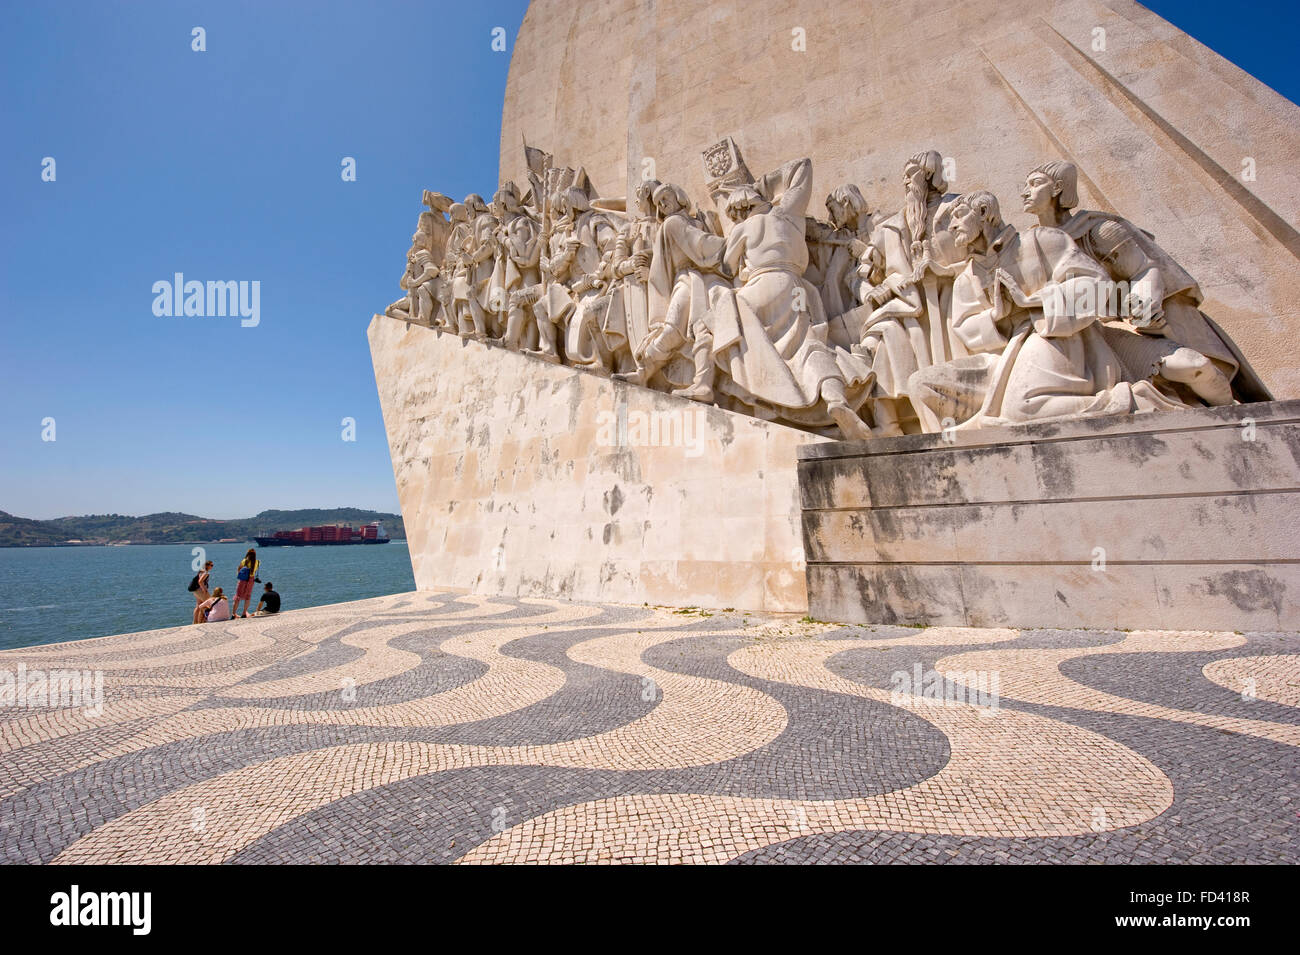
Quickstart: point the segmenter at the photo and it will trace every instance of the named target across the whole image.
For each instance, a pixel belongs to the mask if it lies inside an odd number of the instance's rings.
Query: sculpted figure
[[[873,233],[869,256],[883,260],[884,280],[865,289],[865,302],[875,309],[863,329],[864,336],[871,334],[871,327],[879,322],[892,321],[906,326],[915,345],[916,357],[921,365],[954,357],[945,331],[947,296],[958,257],[946,229],[956,195],[947,194],[940,153],[932,149],[912,156],[904,166],[904,209],[883,221]],[[870,265],[860,268],[861,278],[870,277]]]
[[[1105,268],[1110,278],[1128,292],[1119,306],[1129,328],[1111,326],[1106,329],[1107,340],[1120,355],[1130,378],[1138,380],[1154,376],[1172,385],[1182,397],[1198,399],[1209,405],[1227,405],[1234,401],[1234,384],[1241,401],[1269,400],[1271,396],[1225,333],[1198,309],[1202,298],[1197,282],[1155,243],[1151,235],[1120,216],[1105,212],[1078,210],[1077,168],[1068,161],[1050,161],[1029,172],[1022,195],[1024,210],[1037,216],[1041,224],[1062,229]]]
[[[501,337],[499,314],[505,307],[499,296],[493,297],[492,281],[497,250],[497,220],[482,197],[471,193],[464,201],[470,224],[470,234],[461,248],[466,270],[467,293],[465,314],[470,318],[472,329],[461,323],[461,334],[478,340]]]
[[[731,286],[720,274],[725,239],[705,228],[704,222],[690,214],[689,200],[682,188],[664,183],[655,188],[652,197],[662,223],[654,238],[653,255],[649,256],[648,276],[650,331],[638,350],[638,367],[634,373],[616,376],[644,386],[649,385],[671,360],[689,346],[694,372],[690,383],[678,388],[672,393],[708,403],[713,399],[714,364],[713,338],[707,322],[710,290]]]
[[[449,210],[451,222],[443,271],[452,273],[446,311],[449,319],[449,326],[463,336],[485,337],[486,326],[481,305],[472,285],[475,248],[475,231],[468,207],[463,203],[454,203]]]
[[[825,200],[829,218],[829,230],[820,237],[820,243],[828,252],[819,287],[827,317],[839,316],[857,305],[867,283],[859,273],[860,257],[867,253],[873,229],[873,218],[866,201],[855,184],[845,184],[833,191]]]
[[[813,427],[837,425],[845,439],[869,438],[870,430],[856,412],[871,382],[870,370],[860,358],[827,345],[827,323],[819,294],[802,278],[808,259],[804,222],[812,184],[811,159],[794,160],[750,186],[742,185],[729,192],[725,211],[735,224],[727,238],[723,258],[738,287],[714,289],[710,296],[709,322],[714,360],[726,374],[717,386],[761,416],[777,417]]]
[[[419,273],[420,269],[415,260],[415,252],[423,250],[423,236],[417,232],[412,238],[412,245],[407,254],[406,267],[399,281],[399,285],[407,294],[386,307],[385,314],[394,318],[405,321],[412,321],[417,310],[415,300],[410,291],[412,287],[411,282]]]
[[[906,386],[914,371],[967,353],[949,331],[952,280],[959,258],[946,229],[956,195],[946,193],[941,154],[933,149],[913,155],[904,165],[904,209],[874,226],[866,250],[860,255],[858,296],[862,304],[844,315],[842,335],[854,338],[854,352],[870,360],[875,380],[870,406],[879,436],[903,434],[902,422],[914,414]]]
[[[417,234],[424,234],[424,246],[433,257],[435,262],[441,262],[445,251],[446,243],[451,231],[451,225],[446,216],[452,204],[452,200],[443,194],[429,190],[423,190],[422,201],[427,208],[420,214],[417,227]]]
[[[440,193],[424,190],[422,200],[427,208],[420,213],[417,226],[407,257],[407,268],[398,284],[409,293],[386,308],[385,313],[392,317],[410,321],[416,320],[417,308],[416,299],[410,291],[425,284],[426,279],[412,286],[411,281],[425,269],[421,263],[412,272],[412,255],[418,251],[427,252],[434,271],[431,288],[434,299],[427,324],[435,322],[439,316],[441,296],[448,280],[440,275],[439,263],[443,262],[446,244],[452,226],[444,214],[451,207],[451,199]]]
[[[515,350],[523,349],[525,332],[531,324],[524,297],[514,294],[540,283],[540,225],[523,206],[517,188],[513,182],[506,182],[498,190],[493,199],[494,212],[498,223],[495,245],[496,251],[490,297],[496,312],[505,314],[503,345]]]
[[[969,427],[1047,419],[1179,407],[1148,382],[1128,383],[1119,357],[1106,342],[1095,303],[1107,275],[1094,260],[1079,250],[1068,234],[1055,228],[1039,227],[1022,234],[1002,221],[996,198],[986,191],[962,196],[952,210],[950,226],[955,243],[968,257],[953,286],[952,332],[972,354],[916,371],[908,385],[926,431],[940,431],[945,419]]]
[[[571,364],[593,368],[604,367],[601,341],[592,331],[596,323],[599,300],[608,281],[606,252],[611,252],[618,232],[605,214],[592,211],[587,196],[581,189],[572,188],[552,198],[551,204],[557,216],[550,233],[548,247],[541,253],[540,268],[543,278],[543,288],[533,290],[526,298],[537,298],[533,306],[539,338],[539,348],[532,353],[558,364],[557,335],[564,332],[566,355]]]
[[[585,193],[578,189],[570,189],[568,196],[568,206],[578,216],[574,221],[572,236],[577,242],[570,270],[570,289],[575,304],[565,330],[565,357],[570,364],[599,372],[612,371],[613,361],[606,325],[609,314],[609,288],[613,281],[613,260],[619,229],[609,214],[592,209]]]
[[[661,183],[652,179],[640,183],[634,192],[632,208],[625,223],[620,229],[613,249],[611,270],[613,279],[607,316],[602,325],[612,358],[612,368],[621,374],[636,370],[637,357],[649,333],[649,306],[647,285],[655,235],[659,228],[652,194]]]
[[[408,269],[402,280],[402,287],[408,290],[408,304],[407,312],[410,320],[423,325],[432,325],[437,298],[437,282],[440,272],[431,255],[425,248],[415,248],[408,256]]]

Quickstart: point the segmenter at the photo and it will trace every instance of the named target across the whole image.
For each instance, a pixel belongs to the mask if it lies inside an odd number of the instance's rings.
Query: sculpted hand
[[[1147,297],[1140,292],[1134,291],[1129,294],[1125,301],[1129,323],[1135,328],[1150,334],[1157,334],[1164,330],[1166,325],[1161,304]]]

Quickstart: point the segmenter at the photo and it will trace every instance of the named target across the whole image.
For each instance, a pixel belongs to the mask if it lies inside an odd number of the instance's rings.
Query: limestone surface
[[[1236,341],[1278,398],[1300,397],[1300,374],[1287,347],[1300,330],[1300,161],[1300,109],[1133,0],[1004,0],[849,2],[802,0],[611,0],[597,4],[533,0],[512,53],[501,135],[500,178],[524,183],[527,171],[521,141],[546,147],[563,163],[583,166],[601,195],[630,196],[647,177],[678,183],[692,196],[705,196],[711,181],[700,152],[734,135],[755,171],[774,169],[792,157],[811,157],[823,197],[843,182],[858,184],[871,210],[895,210],[901,158],[927,148],[941,151],[953,193],[985,189],[1002,198],[1011,222],[1022,229],[1035,220],[1011,207],[1029,169],[1051,159],[1077,164],[1081,208],[1120,215],[1146,229],[1203,286],[1205,311]]]
[[[456,586],[487,593],[801,612],[807,608],[796,471],[796,447],[826,439],[795,429],[608,379],[432,329],[375,315],[370,327],[371,349],[417,587]]]

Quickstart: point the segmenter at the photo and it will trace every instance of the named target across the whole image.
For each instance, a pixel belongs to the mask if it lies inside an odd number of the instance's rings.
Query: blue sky
[[[266,508],[357,506],[397,511],[397,500],[365,336],[369,316],[394,299],[422,189],[490,194],[496,183],[501,108],[510,55],[526,2],[167,2],[7,3],[0,8],[0,110],[0,510],[38,519],[80,513],[182,511],[223,518],[249,516]],[[1300,98],[1291,46],[1300,24],[1294,3],[1152,2],[1150,7],[1294,101]],[[246,329],[237,317],[157,317],[152,286],[178,272],[190,279],[260,281],[260,324]],[[343,157],[356,158],[357,182],[340,178]],[[41,182],[42,158],[55,158],[56,181]],[[191,50],[193,27],[206,30],[206,52]],[[506,30],[507,52],[491,49],[496,26]],[[356,421],[356,441],[341,440],[345,416]],[[55,441],[41,440],[45,418],[54,418]]]
[[[396,494],[365,335],[369,317],[401,294],[397,286],[424,189],[491,193],[497,176],[500,117],[510,53],[492,51],[492,28],[503,26],[511,47],[527,3],[168,2],[4,3],[0,15],[0,59],[5,93],[0,152],[0,509],[28,517],[179,510],[215,517],[247,517],[267,507],[358,506],[397,511]],[[237,318],[156,318],[151,287],[177,272],[192,280],[260,280],[260,325],[246,329]],[[340,161],[349,155],[357,161],[357,182],[343,182]],[[206,53],[191,50],[193,27],[206,29]],[[56,181],[41,182],[41,161],[55,158]],[[356,442],[342,441],[343,417],[356,420]],[[45,417],[55,418],[55,442],[41,441]]]

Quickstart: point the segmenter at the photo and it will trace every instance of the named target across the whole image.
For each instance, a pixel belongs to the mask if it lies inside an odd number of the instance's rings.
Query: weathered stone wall
[[[369,328],[370,346],[417,587],[458,586],[482,593],[805,613],[807,604],[799,524],[796,448],[824,439],[800,431],[607,379],[392,318],[374,316]]]
[[[950,443],[938,434],[858,443],[829,443],[799,450],[810,613],[820,619],[850,622],[975,626],[1265,630],[1300,631],[1300,401],[955,432]]]
[[[858,182],[873,207],[893,211],[901,205],[901,165],[907,156],[930,146],[956,160],[953,190],[992,189],[1013,224],[1028,226],[1017,199],[1027,170],[1048,159],[1065,158],[1078,164],[1083,207],[1119,212],[1150,231],[1202,283],[1208,313],[1232,335],[1278,397],[1300,398],[1300,376],[1290,346],[1300,334],[1300,109],[1132,0],[636,0],[533,0],[513,52],[501,133],[501,175],[526,182],[520,137],[551,150],[565,164],[584,164],[604,195],[622,195],[652,158],[656,174],[705,200],[701,149],[733,134],[756,176],[795,156],[812,156],[820,194],[844,182]],[[806,35],[806,53],[791,49],[795,27]],[[1253,160],[1255,179],[1243,178],[1246,158]]]

